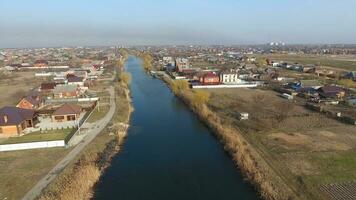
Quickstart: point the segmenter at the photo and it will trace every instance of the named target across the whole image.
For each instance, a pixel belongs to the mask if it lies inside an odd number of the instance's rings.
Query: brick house
[[[23,130],[30,127],[34,127],[35,124],[37,120],[34,110],[26,109],[15,107],[4,107],[0,109],[0,137],[5,137],[18,136],[23,133]]]
[[[73,121],[78,120],[80,115],[82,111],[82,107],[78,105],[72,104],[64,104],[54,111],[52,115],[52,121],[55,122]]]
[[[218,75],[212,72],[204,74],[199,78],[200,83],[204,84],[205,85],[216,85],[220,83],[220,79]]]
[[[16,107],[26,109],[35,109],[39,108],[42,104],[43,101],[42,100],[40,96],[39,96],[30,95],[22,99],[21,100],[17,105]]]
[[[67,77],[67,84],[70,85],[84,86],[84,79],[83,77],[79,77],[74,75],[68,74]]]
[[[79,90],[77,86],[78,85],[58,85],[54,88],[53,92],[54,98],[74,98],[79,96]]]
[[[34,64],[35,67],[48,67],[49,64],[47,60],[36,60]]]
[[[324,86],[318,89],[319,94],[323,97],[326,98],[337,98],[339,99],[345,97],[346,94],[344,89],[338,86],[332,85],[326,85],[328,86]]]
[[[40,90],[39,88],[40,92],[47,93],[52,92],[56,86],[57,84],[54,82],[51,82],[47,83],[41,83]]]

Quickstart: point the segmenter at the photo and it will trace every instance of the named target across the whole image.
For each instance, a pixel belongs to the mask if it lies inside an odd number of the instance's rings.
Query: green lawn
[[[347,182],[352,180],[356,180],[356,150],[350,150],[348,151],[333,152],[313,153],[310,157],[311,162],[318,166],[319,174],[313,176],[309,176],[309,179],[320,184],[325,184],[339,182]]]
[[[6,199],[11,200],[17,199],[21,199],[30,188],[34,186],[40,179],[52,169],[54,165],[68,153],[72,148],[50,148],[48,149],[39,149],[19,151],[3,152],[0,153],[0,168],[2,169],[0,172],[0,200]]]
[[[106,115],[109,110],[110,106],[108,105],[101,105],[96,108],[95,109],[91,115],[88,119],[87,122],[91,123],[101,119]]]
[[[73,129],[63,129],[61,130],[56,130],[46,131],[42,133],[39,131],[40,132],[35,132],[18,137],[12,137],[0,142],[0,144],[11,144],[20,143],[33,142],[48,141],[59,140],[63,140],[71,133]]]

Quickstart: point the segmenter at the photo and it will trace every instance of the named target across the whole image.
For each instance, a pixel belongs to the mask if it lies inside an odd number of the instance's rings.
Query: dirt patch
[[[298,175],[314,175],[318,172],[317,171],[313,165],[309,162],[305,160],[291,158],[286,161],[289,163],[289,167],[293,174]]]
[[[349,150],[353,147],[344,142],[334,140],[336,134],[331,132],[323,131],[316,131],[313,136],[305,134],[297,133],[281,133],[283,132],[276,133],[272,133],[267,137],[278,143],[285,148],[292,150],[293,149],[306,149],[310,151],[327,151],[331,150],[342,151]]]

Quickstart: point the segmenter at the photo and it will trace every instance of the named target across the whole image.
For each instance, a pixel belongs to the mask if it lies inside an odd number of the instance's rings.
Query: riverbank
[[[93,189],[100,178],[101,175],[110,164],[110,162],[113,156],[120,152],[121,147],[125,140],[127,133],[128,125],[133,108],[131,104],[130,92],[128,87],[129,81],[122,81],[119,76],[124,73],[123,66],[124,61],[121,61],[116,70],[117,77],[115,80],[119,82],[115,85],[115,95],[116,113],[111,122],[83,151],[77,159],[68,165],[68,166],[59,176],[43,193],[39,199],[45,200],[54,199],[89,199],[92,197]],[[97,87],[103,87],[103,89],[113,83],[111,82],[103,82]]]
[[[180,98],[194,113],[196,113],[205,124],[212,129],[216,136],[224,146],[225,150],[229,153],[239,169],[256,188],[264,199],[278,199],[282,200],[289,199],[299,199],[301,198],[294,192],[292,190],[272,168],[248,141],[244,137],[240,132],[229,124],[225,123],[219,116],[207,107],[206,103],[209,96],[201,91],[193,91],[187,87],[183,81],[175,81],[166,76],[165,75],[162,79],[166,82],[176,96]]]

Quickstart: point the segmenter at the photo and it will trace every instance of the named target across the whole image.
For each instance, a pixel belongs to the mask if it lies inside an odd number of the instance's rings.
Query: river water
[[[253,187],[245,181],[222,146],[209,130],[180,100],[175,97],[164,83],[147,75],[142,68],[140,60],[130,56],[126,64],[126,70],[132,74],[131,93],[135,110],[131,117],[131,126],[128,131],[128,137],[121,152],[113,158],[111,165],[102,176],[95,190],[94,199],[137,200],[226,200],[254,200],[259,199],[257,194]]]

